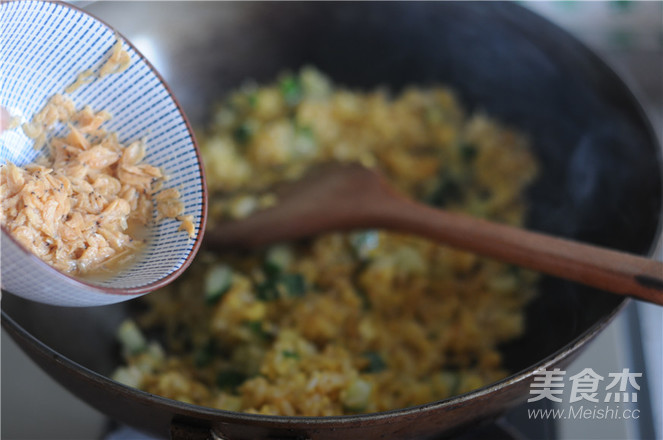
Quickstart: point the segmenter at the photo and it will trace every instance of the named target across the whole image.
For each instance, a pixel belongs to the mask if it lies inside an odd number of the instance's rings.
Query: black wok
[[[166,56],[160,68],[194,124],[202,122],[212,102],[247,78],[268,81],[285,68],[294,70],[304,64],[315,65],[338,82],[357,88],[387,85],[395,90],[411,83],[445,83],[457,90],[462,102],[472,109],[479,108],[529,135],[543,170],[528,195],[530,202],[529,228],[639,254],[650,253],[659,233],[661,206],[661,156],[653,131],[638,102],[621,80],[595,55],[563,31],[514,3],[256,3],[130,2],[120,6],[104,1],[88,8],[132,39],[140,35],[154,35],[157,46]],[[41,367],[75,394],[114,419],[164,437],[183,438],[208,438],[213,431],[218,438],[412,438],[454,433],[478,421],[493,418],[526,399],[534,371],[567,364],[619,311],[628,300],[548,277],[541,282],[541,295],[528,307],[526,335],[503,348],[507,366],[515,374],[502,381],[467,394],[426,405],[383,413],[329,418],[268,417],[213,410],[169,400],[120,385],[107,378],[117,363],[113,332],[133,304],[123,304],[90,309],[59,308],[30,303],[3,292],[2,323],[6,330]]]

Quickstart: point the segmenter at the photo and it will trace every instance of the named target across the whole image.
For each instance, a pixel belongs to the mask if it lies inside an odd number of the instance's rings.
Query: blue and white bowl
[[[109,131],[118,133],[120,142],[124,144],[142,138],[146,139],[147,151],[145,162],[163,169],[169,178],[165,187],[179,189],[186,214],[194,215],[195,237],[191,238],[179,228],[180,222],[174,219],[162,220],[149,229],[147,248],[131,267],[104,281],[84,282],[59,272],[23,248],[3,228],[1,246],[1,284],[4,291],[32,300],[61,306],[88,306],[114,303],[137,297],[169,283],[189,265],[201,243],[207,212],[206,189],[202,164],[191,128],[182,110],[161,77],[136,49],[113,29],[84,12],[64,4],[39,1],[18,1],[0,3],[0,105],[23,121],[30,121],[52,95],[63,92],[83,70],[100,67],[118,37],[131,58],[131,66],[122,73],[109,75],[82,86],[70,94],[78,108],[89,104],[94,110],[108,110],[114,117],[103,126]],[[45,152],[35,150],[33,141],[19,128],[0,133],[0,161],[26,165]]]

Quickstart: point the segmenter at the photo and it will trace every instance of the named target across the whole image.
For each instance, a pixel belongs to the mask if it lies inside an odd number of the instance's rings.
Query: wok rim
[[[186,417],[192,417],[214,423],[228,421],[250,424],[258,423],[264,427],[295,428],[300,427],[323,428],[330,427],[339,428],[344,427],[349,428],[377,424],[381,421],[398,419],[411,417],[423,412],[436,412],[472,401],[525,381],[539,371],[561,363],[581,350],[598,335],[633,300],[625,298],[606,315],[574,339],[540,361],[501,380],[460,395],[419,405],[379,412],[336,416],[279,416],[255,414],[216,409],[183,402],[153,394],[121,383],[88,368],[59,353],[33,335],[2,310],[2,326],[25,352],[24,344],[29,345],[39,355],[63,366],[67,371],[107,392],[123,395],[135,402],[141,403]]]

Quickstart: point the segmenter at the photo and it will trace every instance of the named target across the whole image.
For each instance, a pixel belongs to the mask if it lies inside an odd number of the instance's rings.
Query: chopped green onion
[[[112,375],[111,378],[115,381],[131,387],[138,388],[142,381],[143,376],[143,372],[139,368],[135,366],[129,366],[127,367],[121,367],[115,370]]]
[[[363,379],[357,378],[341,393],[341,398],[344,408],[349,411],[356,412],[364,411],[368,405],[372,391],[372,385]]]
[[[304,126],[302,127],[296,127],[295,137],[293,144],[295,153],[303,157],[310,157],[316,154],[317,148],[317,144],[315,136],[312,128],[308,126]]]
[[[468,143],[460,143],[459,146],[460,155],[463,161],[467,163],[472,162],[476,157],[478,153],[477,147],[475,145]]]
[[[298,104],[301,99],[302,95],[301,85],[296,77],[292,76],[287,76],[281,80],[280,85],[281,92],[283,96],[286,103],[291,106]]]
[[[256,286],[256,295],[259,300],[266,301],[272,301],[278,299],[280,296],[276,286],[273,282],[267,281]]]
[[[515,275],[506,273],[508,274],[504,274],[498,275],[488,280],[487,285],[491,290],[499,294],[508,294],[514,292],[518,289],[519,285],[519,278]]]
[[[286,358],[298,360],[300,359],[300,355],[297,352],[289,350],[283,350],[281,353],[284,358]]]
[[[323,99],[329,96],[332,92],[332,87],[328,78],[315,69],[310,67],[304,67],[300,72],[299,77],[303,92],[304,95],[308,98],[319,99]]]
[[[165,353],[163,348],[159,342],[155,341],[151,341],[146,348],[146,352],[149,357],[153,360],[157,362],[163,362],[165,358]]]
[[[122,323],[118,329],[117,337],[125,353],[129,355],[134,355],[143,352],[147,347],[146,341],[141,331],[133,320],[127,319]]]
[[[265,265],[270,267],[265,268],[268,276],[267,272],[274,274],[285,271],[290,265],[293,259],[292,251],[288,245],[277,245],[270,248],[267,252],[265,258]]]
[[[508,273],[517,277],[520,277],[523,271],[523,269],[519,266],[511,264],[510,263],[507,267],[507,271]]]
[[[314,133],[313,129],[309,126],[301,126],[297,128],[297,133],[302,135],[303,136],[307,137],[312,138],[314,137]]]
[[[194,355],[194,362],[197,367],[203,367],[210,364],[214,356],[214,352],[216,351],[216,345],[213,339],[209,339],[207,343],[200,348]]]
[[[271,336],[269,332],[264,329],[262,321],[250,321],[244,323],[253,334],[258,337],[258,339],[264,340],[268,340]]]
[[[440,378],[444,384],[449,395],[455,395],[458,391],[460,383],[460,378],[459,373],[450,371],[442,371],[440,374]]]
[[[352,281],[354,286],[356,295],[358,296],[361,301],[363,310],[370,310],[372,307],[371,301],[368,293],[362,285],[360,279],[363,273],[369,265],[369,261],[360,261],[351,276]]]
[[[253,129],[249,124],[245,122],[236,127],[233,132],[233,137],[236,142],[241,145],[245,145],[250,139],[253,133]]]
[[[301,297],[307,292],[307,284],[303,275],[296,273],[280,273],[257,285],[256,292],[258,299],[265,301],[270,301],[285,297]]]
[[[268,279],[272,280],[276,278],[283,272],[283,268],[280,264],[275,261],[271,259],[267,259],[263,261],[263,266],[262,268],[265,275]]]
[[[306,281],[302,274],[295,273],[287,273],[283,274],[279,277],[278,284],[284,287],[286,291],[285,293],[290,297],[301,297],[306,293],[307,289]]]
[[[205,276],[205,285],[204,290],[205,300],[207,304],[213,304],[219,301],[219,299],[232,287],[233,276],[232,269],[228,266],[224,264],[218,264],[210,267]]]
[[[442,178],[440,183],[429,199],[430,203],[435,206],[442,207],[446,206],[450,203],[462,201],[463,197],[463,192],[461,186],[457,180],[450,176],[446,176]]]
[[[230,369],[219,372],[216,378],[216,383],[219,388],[224,389],[228,389],[233,390],[243,383],[247,378],[246,374],[242,372],[235,370]]]
[[[258,99],[257,93],[253,92],[252,92],[247,97],[249,105],[251,108],[255,108],[257,107]]]
[[[256,294],[258,298],[263,301],[270,301],[285,297],[301,297],[307,292],[307,285],[306,280],[303,275],[296,273],[286,273],[284,271],[290,263],[291,256],[286,248],[275,248],[270,251],[263,263],[263,270],[266,280],[256,286]]]
[[[367,366],[361,372],[372,373],[376,373],[385,370],[387,366],[384,360],[380,354],[373,351],[369,351],[362,354],[363,357],[367,358],[369,362]]]

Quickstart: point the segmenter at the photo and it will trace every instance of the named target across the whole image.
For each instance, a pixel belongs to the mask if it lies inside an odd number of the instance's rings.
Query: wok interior
[[[529,135],[542,168],[538,179],[529,192],[529,228],[644,255],[656,236],[661,208],[660,157],[650,129],[633,97],[610,70],[558,29],[513,4],[439,3],[288,3],[282,4],[209,2],[130,3],[122,5],[122,21],[113,20],[113,5],[103,1],[88,10],[114,25],[129,39],[148,34],[169,63],[164,75],[194,125],[204,124],[211,103],[249,78],[265,83],[285,69],[296,70],[303,65],[314,65],[337,82],[353,88],[371,88],[383,84],[394,90],[410,84],[444,83],[455,89],[467,109],[480,109]],[[44,306],[3,294],[2,309],[28,331],[62,355],[106,376],[117,366],[115,332],[120,321],[136,306],[135,302],[89,309],[74,309]],[[527,309],[527,329],[523,337],[504,347],[506,367],[515,373],[558,351],[620,305],[622,298],[556,279],[544,278],[540,294]]]

